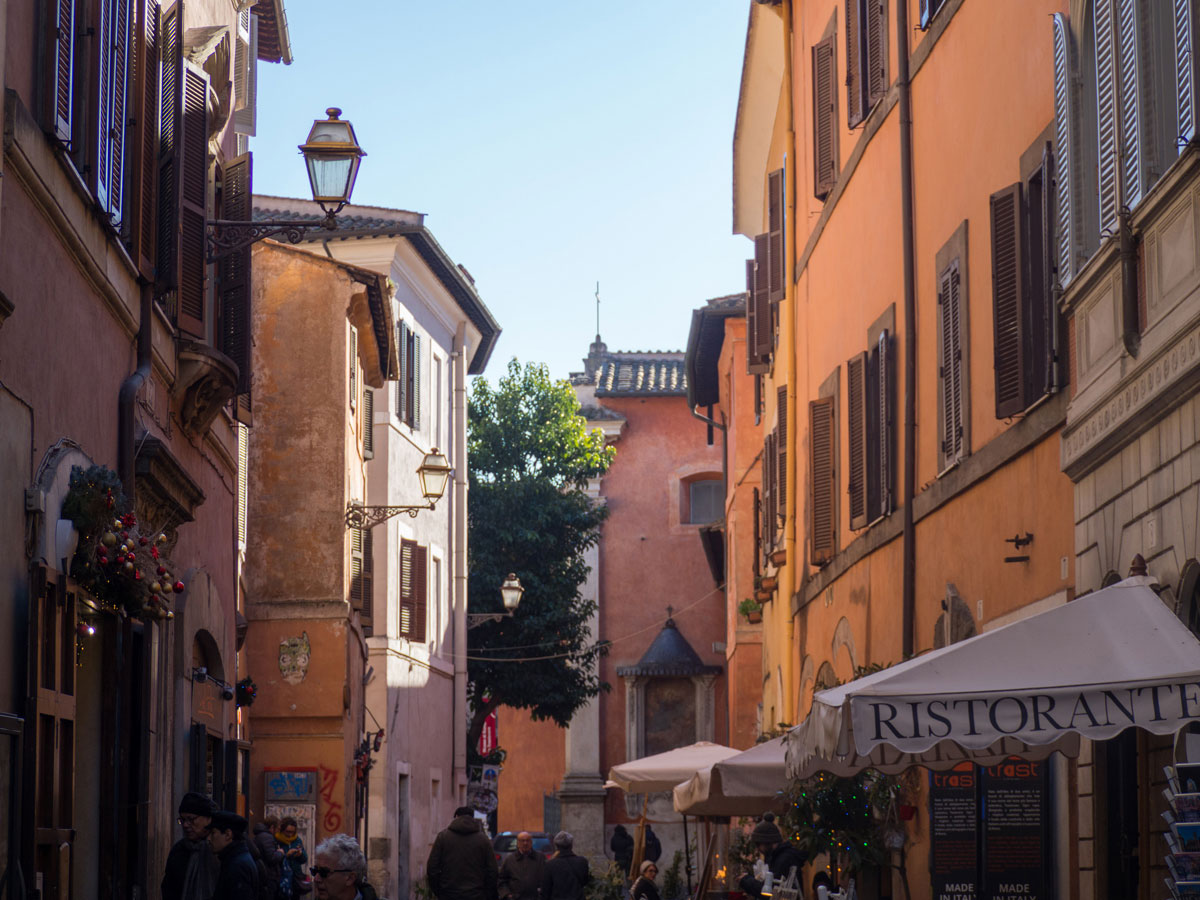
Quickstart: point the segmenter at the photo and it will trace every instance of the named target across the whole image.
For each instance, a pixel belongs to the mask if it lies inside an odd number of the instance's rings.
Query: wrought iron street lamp
[[[314,201],[320,205],[325,214],[324,219],[243,221],[215,220],[208,222],[208,261],[212,262],[234,251],[243,249],[264,238],[280,236],[291,243],[299,243],[310,232],[321,230],[334,231],[338,227],[336,217],[350,200],[361,159],[366,154],[358,144],[351,122],[340,118],[342,111],[334,106],[326,110],[327,118],[315,120],[306,141],[299,149],[304,158]]]
[[[498,622],[507,617],[512,617],[518,607],[524,592],[524,588],[514,573],[509,573],[499,589],[506,612],[502,613],[467,614],[467,628],[470,629],[486,622]]]
[[[417,471],[421,484],[423,495],[428,502],[420,505],[397,505],[369,506],[353,501],[348,504],[345,518],[347,527],[368,529],[398,514],[405,513],[415,518],[421,510],[434,510],[437,501],[443,496],[452,470],[445,456],[435,447],[426,455]]]

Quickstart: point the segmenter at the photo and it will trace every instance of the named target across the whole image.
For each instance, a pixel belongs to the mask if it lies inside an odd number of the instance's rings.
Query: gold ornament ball
[[[133,562],[127,560],[124,564],[125,571],[129,572],[133,571],[135,567]]]
[[[151,589],[154,594],[159,594],[162,590],[162,586],[160,582],[156,581],[151,584]]]
[[[101,540],[104,546],[111,548],[117,544],[117,539],[115,534],[111,532],[106,532],[103,536]]]

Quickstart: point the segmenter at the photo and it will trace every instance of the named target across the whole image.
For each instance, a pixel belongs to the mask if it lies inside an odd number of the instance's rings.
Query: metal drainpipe
[[[153,286],[147,283],[140,286],[139,330],[137,337],[137,368],[121,384],[118,401],[118,468],[124,492],[130,502],[134,500],[135,480],[135,420],[134,411],[137,393],[150,377],[152,359],[152,318]]]
[[[786,360],[787,415],[792,421],[788,430],[793,447],[800,446],[794,437],[799,433],[797,377],[797,294],[795,282],[796,253],[795,238],[798,180],[796,176],[796,146],[793,77],[793,0],[785,0],[783,7],[785,43],[784,52],[784,75],[787,94],[787,155],[784,170],[786,207],[784,232],[785,242],[785,296],[780,308],[780,329],[789,336],[790,351]],[[783,721],[794,720],[798,702],[795,666],[800,654],[792,651],[796,635],[795,618],[791,610],[792,599],[799,588],[802,572],[798,548],[804,546],[796,540],[797,478],[788,476],[785,501],[784,546],[786,553],[781,592],[777,595],[786,605],[786,638],[787,652],[782,662],[785,675],[782,701],[787,709],[778,713]],[[787,458],[794,469],[798,454],[787,451]]]
[[[1118,229],[1122,285],[1122,306],[1123,344],[1130,357],[1137,357],[1140,347],[1139,311],[1136,238],[1132,226],[1132,217],[1129,209],[1122,209],[1119,214]]]
[[[914,651],[916,549],[913,510],[916,470],[916,296],[914,246],[911,99],[909,61],[909,43],[908,2],[895,3],[900,49],[897,60],[902,217],[905,337],[903,519],[902,610],[902,655],[909,658]]]
[[[692,416],[722,432],[723,445],[722,456],[722,475],[723,497],[728,491],[728,470],[727,463],[728,441],[727,425],[724,421],[724,413],[722,413],[722,421],[718,422],[714,419],[700,413],[693,407],[690,411]]]
[[[452,535],[454,578],[454,689],[453,746],[455,806],[459,805],[457,794],[459,779],[466,780],[467,742],[467,712],[466,705],[467,683],[467,638],[466,617],[468,601],[467,544],[467,447],[466,326],[460,324],[453,343],[454,413],[453,482]]]

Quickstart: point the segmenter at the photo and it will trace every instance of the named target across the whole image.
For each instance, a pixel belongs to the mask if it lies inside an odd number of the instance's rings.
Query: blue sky
[[[691,311],[710,297],[741,291],[750,242],[731,233],[731,145],[748,8],[747,0],[624,0],[595,4],[413,0],[285,0],[295,61],[291,66],[259,64],[258,134],[252,141],[256,193],[310,197],[298,145],[327,106],[341,106],[368,154],[361,165],[354,202],[425,212],[427,225],[452,258],[466,266],[504,331],[486,374],[494,379],[510,357],[547,363],[556,378],[578,369],[595,332],[595,285],[600,281],[600,332],[611,350],[685,349]]]

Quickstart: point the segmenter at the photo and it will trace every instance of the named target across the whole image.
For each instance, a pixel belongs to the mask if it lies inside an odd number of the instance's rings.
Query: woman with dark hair
[[[298,824],[293,816],[284,816],[279,823],[279,829],[274,835],[284,854],[282,865],[291,869],[294,892],[305,893],[311,890],[312,885],[305,872],[308,856],[302,840],[298,833]]]

